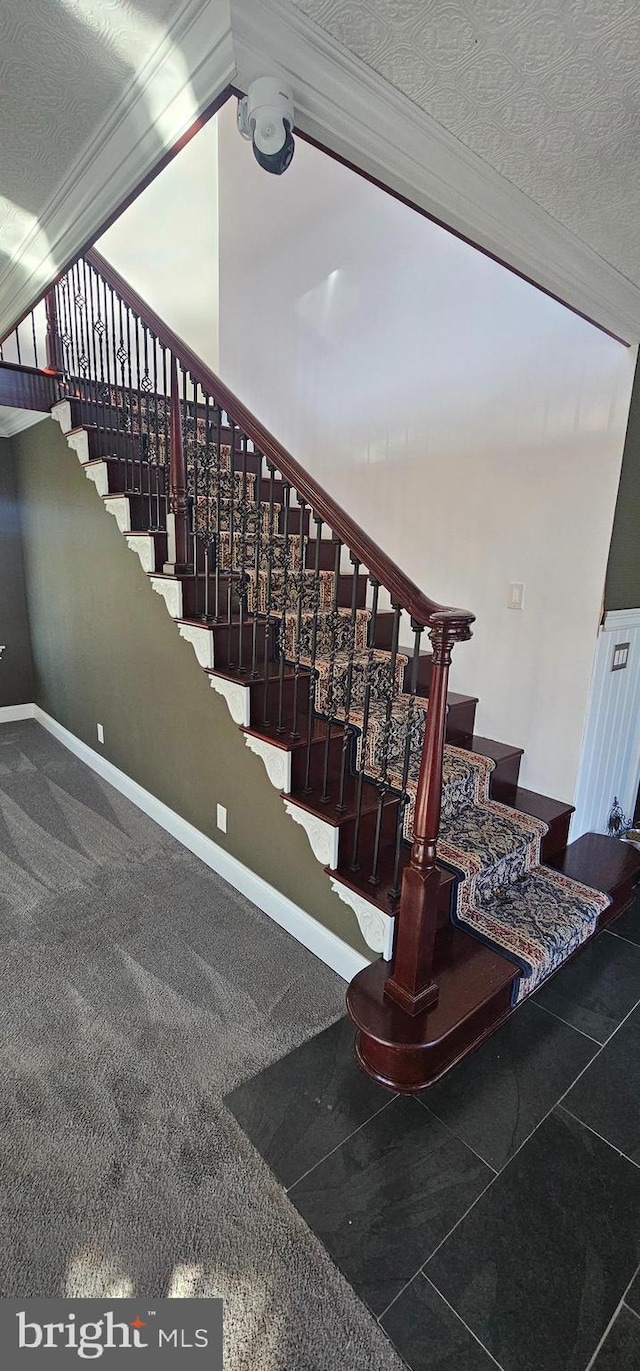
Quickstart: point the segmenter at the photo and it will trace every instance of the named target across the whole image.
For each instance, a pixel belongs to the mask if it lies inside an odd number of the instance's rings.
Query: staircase
[[[572,808],[518,786],[521,749],[474,735],[476,698],[447,691],[452,647],[470,637],[473,614],[435,604],[421,592],[311,478],[94,249],[72,267],[47,296],[47,360],[58,379],[53,415],[168,612],[280,794],[292,821],[302,826],[337,895],[353,910],[367,944],[379,957],[353,980],[347,996],[360,1062],[373,1077],[397,1090],[424,1089],[476,1045],[629,901],[640,864],[636,850],[595,834],[566,846]]]

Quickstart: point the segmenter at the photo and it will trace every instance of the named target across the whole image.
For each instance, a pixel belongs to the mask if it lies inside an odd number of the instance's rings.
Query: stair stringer
[[[168,612],[183,639],[190,642],[199,665],[206,671],[212,688],[225,699],[232,721],[240,727],[247,747],[262,761],[269,779],[282,796],[287,814],[306,832],[314,856],[329,872],[332,890],[355,914],[364,942],[376,955],[390,961],[392,953],[395,919],[344,884],[335,873],[338,859],[339,828],[301,806],[290,796],[292,757],[291,750],[246,731],[250,724],[250,688],[215,671],[213,656],[213,636],[209,632],[210,646],[206,647],[203,634],[208,632],[206,626],[192,625],[183,620],[182,587],[179,579],[163,575],[155,566],[155,543],[152,536],[131,529],[131,507],[127,495],[110,492],[108,462],[90,458],[87,430],[72,427],[71,405],[64,399],[53,407],[51,413],[95,488],[108,512],[114,517],[130,551],[137,555],[152,589],[163,597]]]

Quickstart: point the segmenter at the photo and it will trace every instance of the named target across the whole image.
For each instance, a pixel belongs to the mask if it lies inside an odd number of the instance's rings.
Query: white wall
[[[216,371],[218,363],[218,127],[215,119],[204,126],[169,165],[141,194],[95,245],[174,330]]]
[[[633,373],[634,355],[523,281],[299,140],[291,168],[280,179],[263,173],[237,135],[229,104],[218,115],[220,186],[220,374],[266,425],[433,598],[472,609],[478,615],[474,639],[456,648],[452,687],[480,696],[476,731],[526,748],[522,784],[562,799],[573,799]],[[508,583],[526,583],[525,609],[520,612],[507,608]]]
[[[299,459],[433,598],[472,609],[478,617],[473,640],[455,651],[452,687],[480,696],[477,731],[526,748],[521,781],[531,787],[570,801],[574,794],[635,356],[510,273],[299,140],[291,167],[282,178],[264,174],[237,133],[232,100],[105,235],[99,247]],[[520,613],[506,607],[510,581],[526,584],[525,609]]]
[[[625,814],[632,819],[640,780],[640,609],[609,612],[598,636],[585,730],[584,747],[576,791],[576,810],[572,823],[572,839],[587,831],[606,832],[608,819],[613,800],[617,797]],[[614,646],[621,643],[629,643],[628,666],[622,670],[611,671]]]

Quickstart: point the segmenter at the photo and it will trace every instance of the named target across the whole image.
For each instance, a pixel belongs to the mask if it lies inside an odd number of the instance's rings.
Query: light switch
[[[522,610],[524,605],[524,597],[525,587],[524,583],[510,583],[509,586],[507,604],[509,608],[517,610]]]
[[[614,644],[611,670],[614,671],[626,669],[628,662],[630,642]]]

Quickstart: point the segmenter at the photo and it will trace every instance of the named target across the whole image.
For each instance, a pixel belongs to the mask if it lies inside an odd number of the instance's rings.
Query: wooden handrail
[[[129,307],[192,376],[207,394],[211,395],[247,436],[331,530],[386,589],[394,601],[410,614],[413,620],[421,626],[446,625],[453,642],[465,639],[476,616],[468,611],[443,605],[429,598],[291,455],[260,423],[224,383],[162,319],[96,249],[86,251],[85,259],[106,281]]]

